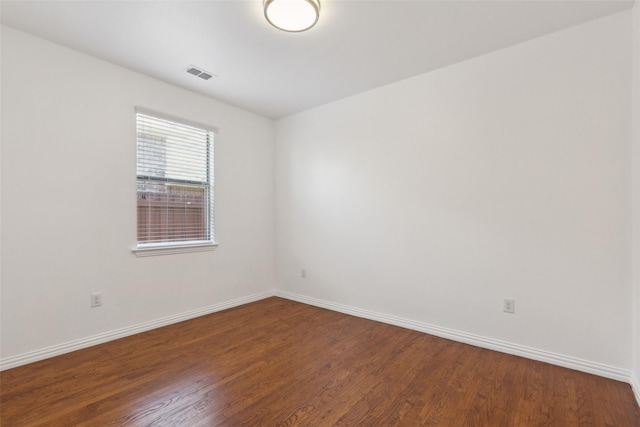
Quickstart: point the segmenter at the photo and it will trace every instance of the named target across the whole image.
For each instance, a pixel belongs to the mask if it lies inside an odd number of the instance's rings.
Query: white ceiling
[[[58,1],[2,0],[1,23],[157,78],[201,93],[271,118],[278,118],[483,54],[571,26],[632,7],[634,1],[602,0],[542,0],[460,1],[402,0],[371,1],[321,0],[321,17],[317,26],[305,33],[282,33],[266,23],[262,13],[262,0],[196,1]],[[219,76],[206,81],[187,74],[184,70],[190,63]]]

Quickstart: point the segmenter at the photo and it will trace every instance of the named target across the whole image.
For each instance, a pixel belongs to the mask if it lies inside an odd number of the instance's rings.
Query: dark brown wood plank
[[[640,426],[640,411],[628,384],[434,337],[426,334],[326,310],[278,298],[271,298],[13,369],[0,373],[0,425],[5,426],[216,426],[506,426]]]

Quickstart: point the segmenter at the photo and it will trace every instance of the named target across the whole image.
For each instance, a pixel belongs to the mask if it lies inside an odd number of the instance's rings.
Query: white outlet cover
[[[515,300],[511,298],[504,298],[503,301],[503,311],[507,313],[514,313],[515,311]]]
[[[102,294],[100,293],[92,293],[91,296],[91,307],[97,307],[102,305]]]

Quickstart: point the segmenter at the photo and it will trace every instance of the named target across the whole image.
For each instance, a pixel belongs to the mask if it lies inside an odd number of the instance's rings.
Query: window
[[[136,113],[137,129],[137,247],[136,254],[151,254],[171,252],[182,252],[186,249],[197,250],[204,247],[214,245],[214,217],[213,154],[215,129],[137,109]]]

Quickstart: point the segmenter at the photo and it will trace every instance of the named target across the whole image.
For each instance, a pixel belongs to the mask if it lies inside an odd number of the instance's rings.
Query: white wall
[[[632,112],[633,140],[633,193],[634,197],[633,214],[633,287],[634,291],[633,302],[634,306],[633,313],[634,317],[633,330],[633,384],[637,399],[640,404],[640,3],[636,2],[632,10],[633,18],[633,108]]]
[[[276,162],[277,262],[280,288],[292,293],[530,347],[628,371],[631,367],[631,138],[630,127],[631,99],[631,14],[627,11],[279,120],[276,124]],[[502,297],[516,298],[516,314],[502,313]],[[300,278],[300,268],[306,268],[307,278]]]
[[[273,121],[8,28],[2,28],[2,354],[3,359],[124,328],[271,290],[275,285],[274,250]],[[137,258],[131,253],[136,237],[135,125],[134,108],[138,105],[220,128],[216,143],[216,235],[220,245],[216,251],[144,258]],[[103,307],[91,309],[88,304],[91,291],[103,291]]]

